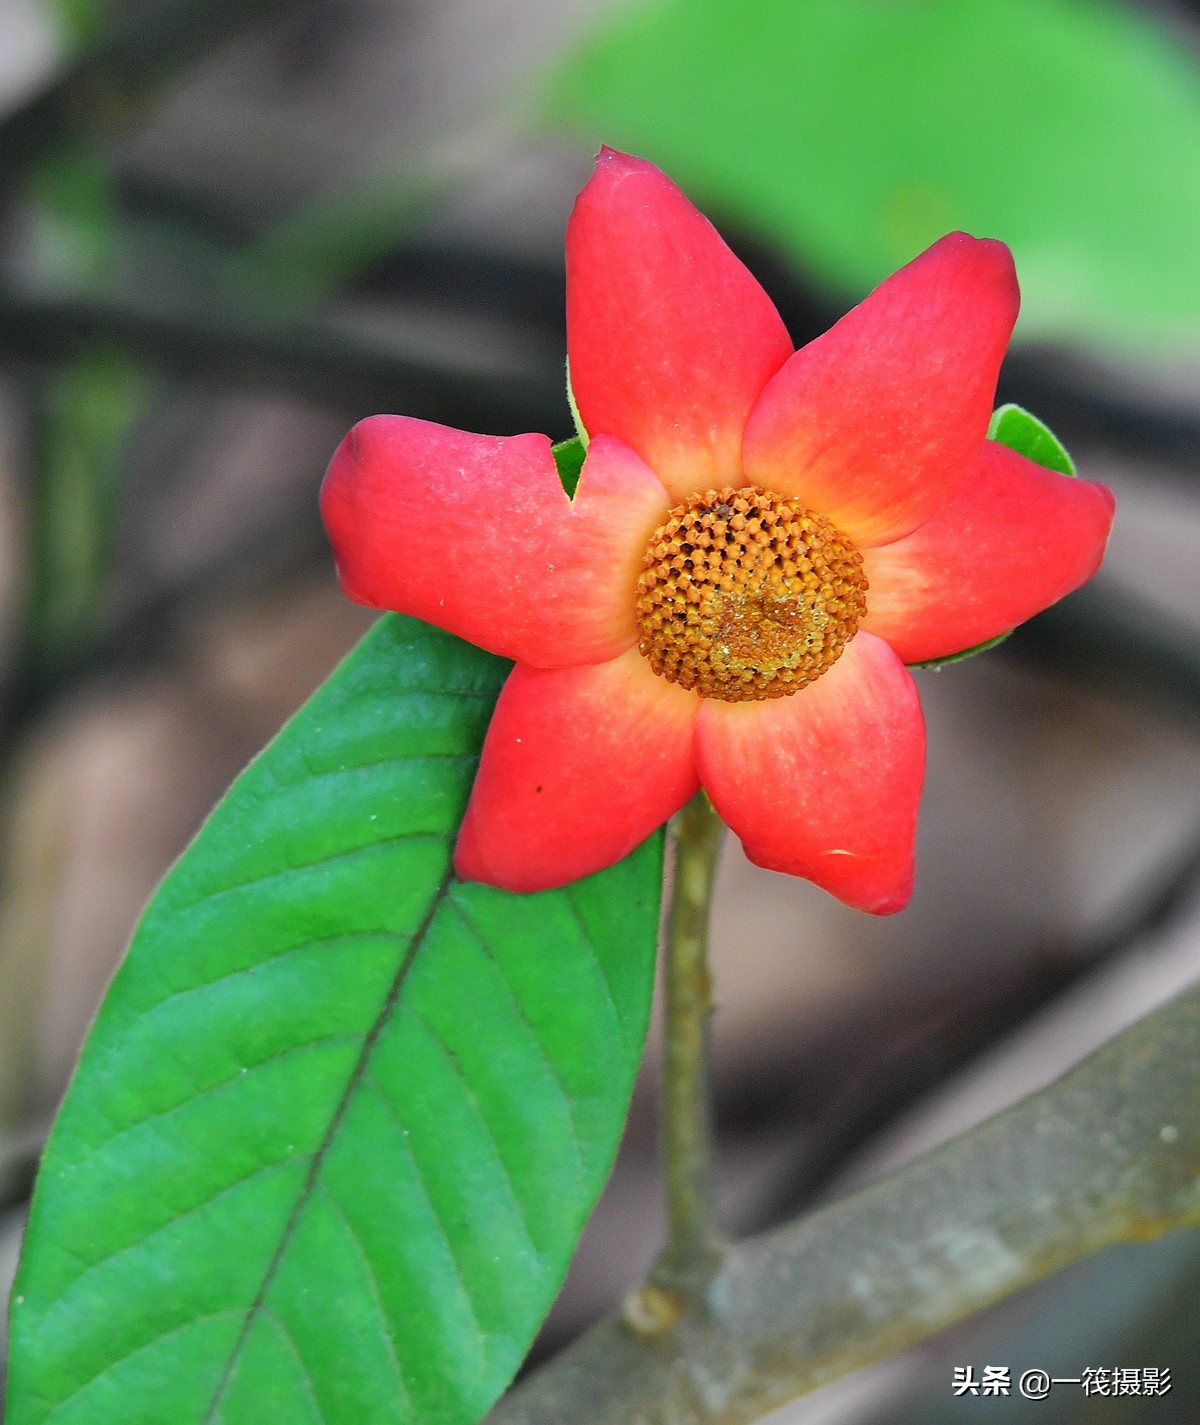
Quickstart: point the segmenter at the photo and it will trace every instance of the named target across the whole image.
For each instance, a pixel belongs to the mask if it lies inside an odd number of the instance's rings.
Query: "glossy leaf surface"
[[[518,897],[454,879],[450,853],[505,663],[414,621],[388,615],[238,781],[153,899],[97,1019],[43,1163],[13,1307],[8,1425],[369,1425],[475,1421],[510,1380],[558,1288],[621,1134],[649,1012],[661,872],[661,834],[609,871],[556,892]]]

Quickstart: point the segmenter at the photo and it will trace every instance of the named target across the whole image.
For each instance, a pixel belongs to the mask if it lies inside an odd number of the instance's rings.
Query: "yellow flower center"
[[[649,541],[637,590],[639,648],[657,674],[705,697],[726,701],[760,700],[788,695],[821,676],[835,663],[865,614],[867,585],[860,551],[829,520],[792,499],[749,486],[702,492],[674,507]]]

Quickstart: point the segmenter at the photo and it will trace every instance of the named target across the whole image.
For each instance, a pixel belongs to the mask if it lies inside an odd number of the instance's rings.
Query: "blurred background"
[[[487,432],[571,433],[563,386],[563,226],[601,140],[662,165],[710,215],[775,297],[798,344],[814,336],[891,270],[951,227],[1004,239],[1015,249],[1025,305],[1000,390],[1054,426],[1084,474],[1114,487],[1120,508],[1109,559],[1098,581],[979,660],[918,675],[931,730],[914,904],[886,922],[847,911],[812,887],[753,869],[728,846],[715,922],[717,1090],[723,1196],[731,1229],[757,1231],[869,1178],[1038,1087],[1200,974],[1200,3],[1084,0],[64,0],[0,0],[0,1274],[7,1293],[36,1157],[90,1017],[144,900],[233,776],[362,633],[370,616],[340,597],[317,517],[316,490],[331,450],[354,419],[384,409]],[[862,1372],[780,1413],[776,1423],[1037,1420],[1042,1423],[1200,1420],[1200,1243],[1187,1233],[1103,1255],[888,1364]],[[617,1171],[535,1355],[540,1359],[619,1301],[660,1243],[652,1048]],[[1044,1402],[950,1397],[955,1364],[1080,1374],[1086,1365],[1169,1367],[1175,1389],[1155,1400],[1085,1398],[1066,1386]]]

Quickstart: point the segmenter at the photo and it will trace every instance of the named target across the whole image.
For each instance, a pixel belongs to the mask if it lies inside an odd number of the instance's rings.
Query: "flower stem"
[[[662,1145],[666,1180],[667,1244],[654,1278],[686,1292],[688,1284],[706,1282],[718,1265],[722,1241],[716,1219],[710,1095],[709,1020],[712,1008],[711,978],[707,961],[709,921],[717,859],[723,825],[702,790],[684,807],[677,820],[673,893],[666,940],[665,979],[665,1047],[662,1090]]]

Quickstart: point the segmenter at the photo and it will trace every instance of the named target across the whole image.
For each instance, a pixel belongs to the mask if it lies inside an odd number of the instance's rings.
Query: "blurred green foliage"
[[[56,286],[86,289],[106,286],[112,275],[120,247],[120,221],[112,167],[99,148],[84,140],[52,148],[30,172],[26,186],[31,234],[30,252],[35,255],[39,270]]]
[[[65,47],[72,51],[85,49],[93,45],[102,37],[110,19],[110,7],[106,0],[52,0],[51,11],[57,22],[60,35]]]
[[[608,19],[556,77],[550,111],[604,142],[650,156],[696,197],[748,219],[830,288],[860,294],[947,230],[958,228],[1008,241],[1016,255],[1025,298],[1019,336],[1065,338],[1134,349],[1196,339],[1200,309],[1200,84],[1187,50],[1144,14],[1099,0],[763,0],[665,0]]]
[[[31,585],[28,597],[26,627],[28,672],[39,681],[85,654],[99,634],[111,564],[117,505],[131,436],[147,397],[145,373],[118,350],[98,348],[50,372],[43,385],[36,447],[37,467],[31,504]]]

